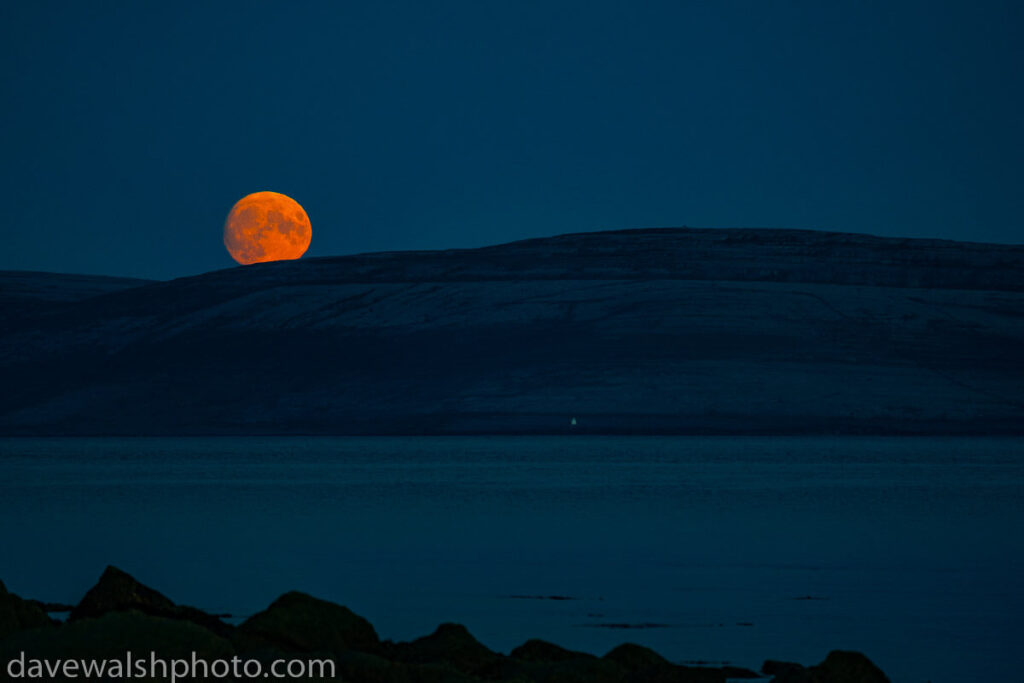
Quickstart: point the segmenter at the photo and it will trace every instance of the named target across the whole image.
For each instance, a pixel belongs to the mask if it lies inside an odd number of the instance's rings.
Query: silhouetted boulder
[[[499,664],[501,657],[477,641],[462,624],[446,623],[440,625],[432,634],[407,643],[392,644],[391,651],[394,660],[417,664],[441,664],[450,666],[465,673],[478,674]]]
[[[258,660],[266,667],[286,653],[289,658],[310,657],[335,663],[334,678],[352,683],[471,683],[490,680],[513,683],[724,683],[726,679],[758,677],[754,672],[736,667],[693,667],[674,664],[651,649],[634,644],[622,644],[600,658],[537,639],[527,641],[506,656],[494,652],[476,640],[462,624],[444,623],[429,635],[407,643],[381,642],[371,623],[344,607],[297,592],[286,593],[235,630],[200,610],[180,606],[116,568],[108,567],[99,581],[73,610],[72,618],[64,625],[49,620],[40,604],[11,595],[0,582],[0,662],[63,659],[124,660],[127,651],[147,657],[150,652],[165,660],[195,658],[208,662],[237,655]],[[886,677],[864,654],[833,650],[820,665],[809,667],[769,659],[761,669],[775,683],[890,683]]]
[[[345,607],[298,592],[289,592],[278,598],[265,610],[251,617],[238,627],[236,639],[240,646],[249,649],[264,644],[287,651],[310,652],[338,652],[348,650],[376,652],[380,649],[380,642],[376,632],[369,622]]]
[[[651,649],[631,643],[625,643],[608,652],[604,657],[607,660],[613,661],[630,670],[645,669],[671,665],[668,661]]]
[[[604,660],[616,663],[627,672],[626,681],[637,683],[724,683],[726,676],[722,669],[706,667],[692,667],[673,664],[651,649],[634,644],[627,643],[616,647],[604,656]]]
[[[824,661],[816,667],[824,676],[821,680],[830,683],[889,683],[887,676],[872,662],[863,653],[848,651],[831,651]]]
[[[134,610],[112,612],[93,618],[62,624],[57,628],[20,632],[0,642],[0,661],[7,663],[24,655],[26,659],[69,659],[124,660],[128,651],[140,657],[149,657],[150,651],[163,658],[191,658],[193,651],[200,660],[229,659],[235,652],[227,640],[194,623],[182,620],[151,616]]]
[[[588,659],[597,659],[593,655],[569,650],[543,640],[532,639],[511,651],[510,657],[528,661],[537,661],[556,662],[583,658]]]
[[[548,642],[534,639],[527,642],[512,651],[509,658],[505,659],[500,666],[490,670],[494,677],[503,680],[514,680],[535,681],[539,683],[622,683],[626,678],[626,673],[623,668],[614,662],[598,658],[590,654],[568,650]]]
[[[28,629],[51,626],[53,622],[40,607],[7,591],[5,585],[0,581],[0,640],[14,633]]]
[[[447,665],[424,664],[422,665],[391,661],[381,656],[353,651],[349,651],[332,656],[337,665],[337,675],[334,680],[349,683],[478,683],[481,679],[459,671]],[[527,683],[523,679],[518,683]]]
[[[114,611],[123,611],[133,609],[152,615],[159,615],[173,612],[176,606],[171,600],[157,591],[142,584],[128,574],[112,566],[108,566],[95,586],[90,589],[75,608],[71,612],[69,620],[73,621],[84,618],[95,617]]]
[[[791,676],[799,673],[804,670],[804,666],[798,663],[773,660],[766,660],[761,667],[761,672],[767,676]]]
[[[815,666],[805,668],[795,664],[767,661],[762,668],[763,673],[774,675],[771,683],[889,683],[887,676],[862,653],[847,651],[831,651],[823,662]]]
[[[225,637],[232,628],[215,617],[193,607],[179,606],[159,592],[142,584],[129,574],[113,566],[108,566],[98,581],[71,611],[69,621],[97,617],[112,612],[135,610],[147,615],[192,622]]]

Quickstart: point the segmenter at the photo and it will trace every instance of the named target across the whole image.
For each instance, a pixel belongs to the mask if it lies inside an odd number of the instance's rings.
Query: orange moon
[[[246,195],[235,204],[228,215],[224,227],[224,244],[234,260],[243,265],[261,262],[298,259],[305,253],[310,244],[312,234],[310,220],[302,206],[288,196],[276,192],[264,191]]]

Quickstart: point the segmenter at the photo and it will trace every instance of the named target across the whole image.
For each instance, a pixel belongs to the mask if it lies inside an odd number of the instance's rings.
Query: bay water
[[[383,639],[407,640],[430,633],[440,622],[460,622],[490,648],[506,652],[532,637],[600,655],[623,641],[645,644],[676,662],[730,663],[757,669],[765,658],[817,663],[832,649],[862,650],[897,682],[1020,679],[1024,620],[1024,440],[1011,438],[691,437],[562,437],[178,438],[0,439],[0,578],[13,593],[50,602],[76,602],[111,563],[179,602],[242,620],[290,589],[344,604],[371,621]]]

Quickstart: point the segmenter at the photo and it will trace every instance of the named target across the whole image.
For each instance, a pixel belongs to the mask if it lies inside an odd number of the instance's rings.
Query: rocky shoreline
[[[11,593],[0,582],[0,660],[4,665],[0,680],[11,680],[6,664],[18,657],[116,659],[128,652],[156,654],[167,659],[183,658],[228,659],[235,656],[267,662],[283,657],[328,659],[336,663],[336,680],[372,683],[507,681],[521,683],[563,683],[593,681],[600,683],[714,683],[737,679],[768,679],[773,683],[883,683],[889,680],[863,653],[831,651],[821,663],[813,666],[767,660],[759,673],[738,667],[698,667],[673,664],[648,648],[626,642],[601,657],[573,651],[539,640],[530,640],[506,655],[492,651],[476,640],[462,624],[443,623],[431,634],[407,643],[380,639],[371,623],[344,607],[297,592],[285,593],[264,610],[235,626],[193,607],[179,605],[115,567],[108,567],[94,587],[74,606],[26,600]],[[47,612],[68,611],[67,622],[54,621]]]

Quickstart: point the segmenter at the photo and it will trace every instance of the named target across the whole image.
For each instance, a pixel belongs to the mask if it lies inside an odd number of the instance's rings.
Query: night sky
[[[0,175],[5,193],[0,268],[168,278],[234,266],[222,243],[223,220],[237,198],[262,189],[287,193],[307,208],[314,229],[310,257],[378,250],[467,247],[568,232],[649,226],[788,227],[1021,243],[1024,225],[1024,10],[1019,2],[866,2],[472,2],[206,2],[198,3],[6,2],[0,10]]]

